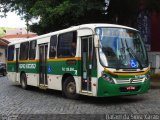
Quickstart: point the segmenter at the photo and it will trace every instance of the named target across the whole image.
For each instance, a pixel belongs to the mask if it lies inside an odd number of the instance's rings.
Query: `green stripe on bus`
[[[73,75],[74,76],[81,76],[81,61],[79,60],[77,60],[75,64],[76,65],[73,65],[67,64],[67,61],[48,61],[46,65],[47,65],[47,70],[48,74],[57,75],[62,75],[66,73],[69,73]],[[27,73],[39,73],[39,62],[19,62],[18,65],[19,63],[19,68],[18,70],[19,72],[23,71]],[[16,72],[16,63],[8,63],[8,64],[7,68],[8,72]],[[92,77],[97,77],[97,69],[92,69],[91,74]]]

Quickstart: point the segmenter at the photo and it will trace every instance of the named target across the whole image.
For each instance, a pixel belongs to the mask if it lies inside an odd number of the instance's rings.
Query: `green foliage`
[[[149,10],[154,11],[160,12],[160,0],[146,0],[147,2],[147,6]]]
[[[9,11],[9,10],[13,11],[17,11],[17,14],[21,15],[26,21],[26,22],[30,21],[33,17],[35,18],[40,17],[40,19],[39,23],[34,24],[29,26],[29,27],[32,31],[37,33],[39,34],[48,33],[48,32],[57,30],[79,24],[91,22],[102,22],[104,14],[104,9],[103,11],[104,5],[104,0],[2,0],[1,3],[4,9],[5,10],[0,10],[5,13]]]
[[[134,17],[135,14],[136,16],[138,5],[138,1],[140,0],[132,0],[134,1],[126,0],[111,0],[111,2],[109,8],[108,19],[109,17],[110,21],[115,23],[116,21],[115,17],[118,17],[116,18],[120,20],[118,20],[121,24],[125,24],[122,22],[125,22],[127,18],[128,19],[133,19]]]
[[[47,1],[40,0],[42,1],[37,1],[31,9],[30,12],[31,12],[33,16],[40,16],[41,20],[40,20],[39,24],[35,24],[30,27],[32,29],[30,30],[37,31],[38,29],[38,34],[45,33],[49,33],[47,32],[54,31],[60,29],[66,28],[71,26],[91,22],[101,22],[105,19],[103,19],[104,14],[103,16],[104,9],[103,11],[104,3],[104,1],[102,0],[63,0],[58,2],[52,1]]]
[[[5,34],[0,28],[0,37],[5,35]]]
[[[133,25],[134,24],[140,0],[110,0],[110,3],[109,8],[107,11],[108,15],[104,14],[107,12],[104,9],[105,6],[104,1],[106,0],[1,0],[0,3],[0,11],[4,13],[8,12],[9,10],[11,11],[15,11],[20,15],[26,20],[26,22],[30,21],[33,18],[38,18],[39,16],[40,20],[39,23],[36,23],[32,25],[28,25],[30,30],[39,34],[42,34],[61,29],[76,25],[87,23],[98,23],[102,22],[109,23],[114,23],[123,24],[127,25],[130,21],[128,20],[132,20]],[[147,9],[152,10],[160,11],[160,4],[159,0],[143,0],[147,2]]]
[[[6,34],[5,31],[7,30],[11,30],[16,28],[10,28],[0,27],[0,37],[4,36]]]
[[[153,11],[160,12],[160,1],[158,0],[131,0],[133,1],[129,0],[111,0],[110,5],[108,11],[107,21],[111,23],[115,23],[129,26],[134,27],[136,27],[136,21],[135,23],[137,16],[138,12],[143,9],[149,11],[151,13]]]

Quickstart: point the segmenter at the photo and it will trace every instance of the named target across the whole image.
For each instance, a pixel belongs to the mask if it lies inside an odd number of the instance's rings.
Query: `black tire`
[[[25,73],[22,73],[20,77],[21,85],[21,86],[23,89],[27,89],[27,78]]]
[[[68,98],[73,99],[78,99],[79,96],[76,92],[76,86],[74,78],[71,76],[69,77],[67,77],[64,82],[63,84],[63,88],[62,92],[64,92],[62,94]]]

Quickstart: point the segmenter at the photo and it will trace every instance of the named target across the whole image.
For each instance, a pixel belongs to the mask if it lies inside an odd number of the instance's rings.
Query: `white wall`
[[[152,67],[155,71],[155,73],[160,73],[160,52],[148,52],[149,62],[151,66],[151,69]]]

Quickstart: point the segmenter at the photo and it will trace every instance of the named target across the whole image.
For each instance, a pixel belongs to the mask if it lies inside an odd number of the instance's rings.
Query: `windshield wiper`
[[[139,65],[139,67],[142,71],[143,68],[141,63],[137,56],[133,51],[132,49],[128,47],[128,45],[126,41],[126,38],[125,41],[127,49],[126,49],[131,56],[136,59]]]
[[[121,38],[121,42],[122,48],[120,50],[122,54],[125,54],[125,46]]]
[[[117,57],[119,57],[119,61],[118,59],[117,62],[116,70],[119,70],[120,68],[121,62],[120,61],[120,57],[122,57],[122,54],[125,54],[125,49],[124,45],[122,41],[122,38],[121,40],[122,48],[120,48],[120,51],[121,55]]]
[[[120,48],[120,55],[118,56],[119,60],[117,62],[116,70],[119,70],[122,63],[122,60],[123,62],[126,58],[125,50],[125,46],[121,38],[121,42],[122,48]]]

